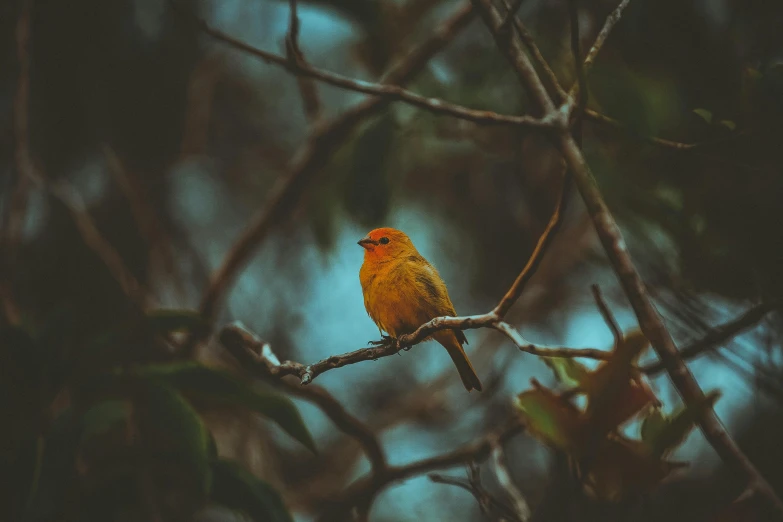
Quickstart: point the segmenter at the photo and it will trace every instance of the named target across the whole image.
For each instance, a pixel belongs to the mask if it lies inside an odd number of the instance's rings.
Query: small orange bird
[[[372,231],[357,243],[365,249],[360,275],[366,310],[381,332],[384,341],[371,343],[382,344],[400,336],[414,332],[421,325],[436,317],[457,315],[444,283],[436,269],[418,252],[406,234],[393,228],[380,228]],[[467,390],[483,390],[480,381],[461,344],[469,342],[461,330],[441,330],[431,336],[447,350]],[[390,334],[384,337],[383,332]]]

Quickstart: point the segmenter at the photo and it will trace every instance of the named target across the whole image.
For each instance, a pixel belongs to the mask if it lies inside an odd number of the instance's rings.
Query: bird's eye
[[[380,244],[388,244],[389,242],[389,238],[387,237],[381,237],[379,241]]]

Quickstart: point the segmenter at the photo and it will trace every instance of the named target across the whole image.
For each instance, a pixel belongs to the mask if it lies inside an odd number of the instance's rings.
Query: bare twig
[[[431,473],[426,476],[433,482],[458,487],[467,491],[475,498],[481,511],[489,521],[506,522],[524,522],[515,512],[513,508],[500,501],[491,494],[483,486],[480,479],[480,467],[475,463],[470,463],[468,470],[468,479],[461,479],[437,473]]]
[[[596,304],[605,322],[611,331],[613,335],[615,346],[619,346],[623,339],[623,335],[611,311],[603,298],[600,288],[597,284],[592,284],[591,288]]]
[[[302,53],[299,44],[299,34],[300,22],[298,16],[298,4],[297,0],[289,0],[289,29],[286,38],[286,44],[292,53],[288,58],[299,62],[302,57]]]
[[[247,330],[238,328],[224,331],[221,340],[224,346],[240,364],[243,368],[255,376],[271,382],[319,406],[341,431],[356,439],[364,449],[375,473],[379,473],[386,469],[387,465],[384,451],[372,431],[356,418],[346,411],[338,401],[326,390],[317,386],[304,387],[279,379],[269,379],[270,376],[276,378],[286,374],[283,368],[291,363],[281,364],[269,345]]]
[[[532,60],[541,72],[541,79],[556,104],[562,104],[569,98],[569,94],[562,87],[557,77],[538,47],[533,37],[524,25],[516,18],[515,23],[516,31],[529,53]],[[627,126],[617,120],[586,107],[586,99],[580,106],[584,108],[580,113],[588,120],[608,126],[619,130],[628,131]],[[638,138],[656,145],[677,150],[689,150],[697,147],[699,143],[684,143],[651,136],[640,136],[633,134]],[[577,70],[577,80],[581,77],[586,86],[585,62],[583,60],[580,67],[577,61],[577,68],[581,70],[581,74]],[[591,55],[595,56],[604,42],[596,40],[597,49],[594,45],[591,51]],[[508,1],[504,0],[505,7],[510,9]],[[572,33],[572,53],[573,51],[574,36]],[[510,19],[507,15],[504,24]],[[578,88],[580,97],[583,91]],[[577,26],[572,25],[572,29]]]
[[[561,117],[567,117],[567,112],[557,110],[548,95],[535,70],[524,51],[518,38],[508,38],[501,30],[502,19],[490,0],[471,0],[486,24],[489,26],[499,49],[510,63],[520,82],[528,91],[543,113],[552,115],[560,112]],[[561,131],[567,130],[567,121],[561,121]]]
[[[492,312],[499,320],[503,318],[518,299],[527,284],[535,273],[543,258],[547,248],[551,243],[562,222],[570,192],[569,190],[571,177],[568,171],[564,170],[562,185],[558,202],[545,230],[541,235],[532,253],[525,266],[507,292]]]
[[[411,347],[423,341],[437,331],[444,329],[461,329],[492,328],[502,333],[517,346],[518,350],[541,357],[582,358],[597,360],[609,360],[612,355],[609,351],[593,348],[548,347],[527,342],[509,323],[499,321],[491,312],[483,315],[462,317],[442,317],[436,318],[423,325],[414,333],[400,338],[396,344],[361,349],[330,357],[309,365],[291,361],[276,362],[267,366],[265,371],[271,376],[279,378],[289,375],[294,375],[300,379],[302,384],[308,384],[319,375],[330,370],[365,361],[371,361],[397,354],[402,349]],[[689,359],[726,342],[731,338],[757,323],[765,314],[780,306],[770,303],[760,305],[751,309],[736,319],[712,329],[706,336],[683,348],[682,357]],[[261,344],[257,336],[238,322],[224,326],[220,334],[220,342],[232,353],[248,349],[257,352]],[[654,363],[640,368],[640,371],[648,375],[654,375],[663,369],[661,363]],[[273,359],[262,359],[268,361]]]
[[[399,338],[396,342],[376,347],[364,348],[338,355],[334,355],[312,364],[307,365],[292,361],[286,361],[267,367],[268,374],[279,378],[289,375],[299,376],[302,384],[309,384],[318,376],[327,371],[361,362],[372,361],[385,357],[389,357],[424,341],[433,333],[445,329],[460,329],[493,328],[504,334],[522,351],[541,357],[581,357],[602,360],[610,359],[611,353],[602,350],[589,348],[580,349],[572,348],[547,347],[529,343],[508,323],[497,320],[493,313],[483,315],[460,317],[438,317],[421,326],[416,332]],[[219,335],[221,343],[231,351],[236,350],[236,346],[252,345],[257,337],[238,321],[223,327]]]
[[[69,213],[86,245],[101,259],[120,286],[123,292],[137,305],[142,305],[145,298],[144,290],[113,245],[103,236],[87,210],[80,196],[71,186],[61,182],[53,183],[40,176],[36,175],[34,181],[42,188],[46,190],[63,205]]]
[[[515,23],[516,31],[530,54],[533,61],[541,70],[543,74],[542,80],[545,82],[545,86],[552,96],[556,103],[561,104],[567,100],[568,95],[562,87],[554,72],[544,57],[537,45],[532,35],[520,21],[516,18]]]
[[[751,308],[736,318],[711,329],[701,338],[680,350],[681,358],[692,359],[706,352],[724,344],[734,337],[758,324],[768,313],[781,307],[781,303],[773,302],[765,302]],[[666,369],[663,363],[659,361],[643,367],[642,371],[648,375],[655,375]]]
[[[523,4],[524,0],[514,0],[514,3],[510,5],[507,1],[504,0],[504,5],[507,9],[506,15],[500,27],[500,31],[508,31],[510,26],[515,20],[517,16],[517,13]]]
[[[581,121],[584,109],[587,105],[588,99],[588,93],[585,69],[589,66],[587,58],[584,64],[581,57],[581,44],[579,26],[578,0],[567,0],[570,22],[570,42],[577,80],[576,84],[577,88],[577,109],[575,113],[577,128]],[[576,130],[576,138],[577,143],[581,144],[581,130]]]
[[[295,68],[308,67],[307,63],[299,45],[299,34],[300,22],[298,17],[297,0],[289,0],[290,17],[289,26],[289,30],[286,36],[286,52],[288,60],[292,63]],[[311,124],[319,119],[321,112],[321,105],[316,86],[312,79],[302,75],[297,75],[297,83],[303,102],[305,113]]]
[[[213,321],[216,311],[238,274],[266,237],[274,223],[289,209],[294,206],[306,189],[312,177],[326,164],[333,153],[359,123],[382,110],[392,100],[382,97],[376,97],[365,101],[332,120],[320,123],[315,126],[309,138],[296,155],[287,174],[279,179],[272,189],[266,205],[254,218],[225,257],[220,267],[216,270],[200,304],[200,312],[210,325]],[[437,28],[429,38],[409,54],[385,75],[385,82],[391,84],[404,84],[411,80],[426,64],[432,56],[442,49],[453,37],[471,21],[473,14],[469,4],[465,4]]]
[[[681,358],[674,342],[662,319],[649,298],[643,282],[631,259],[621,233],[598,189],[594,178],[572,137],[565,135],[561,139],[562,150],[574,171],[575,179],[602,244],[617,274],[639,322],[642,331],[649,340],[662,362],[684,402],[689,405],[702,402],[705,396],[694,377]],[[774,491],[732,439],[710,407],[699,417],[699,425],[706,438],[725,462],[746,477],[751,487],[755,488],[779,516],[783,519],[783,504]]]
[[[455,378],[453,370],[444,367],[427,385],[425,394],[421,388],[395,385],[388,382],[382,387],[393,394],[393,400],[387,401],[375,397],[384,403],[381,407],[371,408],[363,418],[364,425],[380,439],[386,431],[402,424],[412,424],[432,427],[436,426],[442,427],[465,413],[464,405],[460,406],[454,402],[448,390]],[[359,457],[365,455],[365,449],[353,439],[336,438],[321,448],[317,462],[306,459],[298,460],[296,464],[289,466],[286,483],[292,509],[309,511],[322,509],[324,500],[342,492],[345,479],[352,477]],[[473,360],[474,364],[490,363],[500,343],[490,343],[482,346],[482,350]],[[488,398],[487,393],[492,393],[490,380],[479,401],[471,401],[469,408],[478,408]],[[303,387],[293,379],[283,379],[290,388],[308,389],[314,385]],[[399,388],[399,393],[392,392]]]
[[[508,337],[517,347],[521,351],[541,357],[563,357],[572,358],[577,357],[588,358],[598,360],[609,360],[612,354],[603,350],[591,348],[569,348],[547,347],[530,343],[521,337],[517,330],[507,323],[502,321],[491,325],[494,328]]]
[[[27,183],[31,182],[50,193],[55,199],[59,200],[70,214],[86,245],[98,255],[118,282],[123,290],[134,302],[139,303],[143,298],[138,282],[113,246],[103,237],[92,219],[87,212],[79,195],[68,185],[63,182],[54,183],[47,179],[36,166],[30,152],[29,143],[29,60],[28,52],[29,36],[29,18],[32,1],[28,0],[23,3],[22,13],[17,26],[18,57],[20,64],[20,74],[15,102],[15,116],[17,187],[11,203],[11,213],[14,221],[18,221],[24,213]],[[13,250],[18,232],[13,228],[17,225],[11,225],[9,246]]]
[[[577,75],[578,82],[571,89],[570,96],[578,95],[578,105],[580,110],[576,111],[586,119],[622,130],[628,130],[626,126],[620,122],[587,107],[587,81],[586,76],[614,26],[620,19],[624,10],[628,4],[630,0],[623,0],[608,17],[587,56],[581,63],[576,59]],[[660,146],[680,150],[689,150],[699,145],[694,143],[683,143],[655,137],[638,136],[642,139]],[[571,38],[572,52],[576,49],[579,42],[578,35],[574,34],[575,23],[574,19],[579,16],[571,5],[575,5],[576,0],[568,0],[571,8],[572,28]],[[563,103],[559,96],[554,98],[556,103]]]
[[[138,229],[142,236],[150,245],[149,249],[152,256],[159,256],[165,270],[170,274],[175,275],[175,281],[179,291],[183,291],[182,277],[174,257],[173,242],[157,212],[151,199],[151,195],[144,184],[135,173],[126,168],[121,159],[111,147],[103,144],[103,153],[110,172],[114,177],[128,201],[131,213]]]
[[[520,522],[525,522],[530,520],[531,512],[526,500],[513,481],[505,462],[505,454],[502,445],[496,445],[492,452],[492,460],[494,467],[496,476],[500,485],[508,496],[512,503],[514,513]]]
[[[202,31],[215,39],[258,58],[270,64],[277,65],[300,77],[310,78],[348,90],[383,98],[388,102],[399,101],[439,115],[447,115],[483,125],[506,125],[530,128],[552,128],[557,122],[550,119],[539,119],[529,116],[519,116],[499,114],[491,111],[472,109],[435,98],[426,97],[407,90],[397,84],[402,82],[389,81],[379,84],[350,78],[331,72],[313,67],[299,60],[294,61],[273,53],[252,46],[208,25],[204,20],[195,18]]]
[[[435,470],[447,468],[462,464],[486,459],[495,445],[504,443],[509,439],[523,430],[524,424],[520,417],[514,416],[501,428],[486,435],[479,440],[450,452],[433,457],[423,459],[403,466],[391,466],[383,473],[378,476],[370,474],[360,479],[353,484],[318,518],[318,522],[342,522],[348,519],[348,514],[356,506],[368,507],[380,491],[394,483]]]
[[[700,402],[704,399],[704,393],[679,355],[675,344],[648,295],[643,282],[630,257],[621,232],[602,197],[592,174],[577,144],[569,133],[564,131],[560,135],[557,143],[574,175],[578,187],[602,244],[633,308],[643,332],[653,346],[685,403],[689,405]],[[769,484],[729,436],[712,409],[708,409],[699,417],[699,425],[706,438],[725,462],[746,477],[750,486],[755,489],[776,512],[779,517],[783,517],[783,504]],[[513,66],[523,84],[545,114],[554,114],[556,110],[543,85],[517,41],[505,39],[499,31],[503,19],[489,0],[473,0],[486,24],[494,35],[497,45]],[[588,57],[591,63],[628,1],[622,0],[621,4],[609,18]]]
[[[607,18],[601,30],[597,36],[590,50],[585,58],[583,66],[586,74],[591,69],[596,58],[616,24],[620,21],[622,15],[630,0],[621,0],[618,5]]]
[[[385,453],[377,438],[370,429],[357,418],[348,412],[325,388],[318,386],[301,387],[300,385],[283,380],[279,380],[281,387],[295,395],[315,404],[327,415],[342,432],[357,440],[364,450],[374,473],[382,473],[387,467]]]
[[[436,473],[431,473],[426,476],[435,483],[455,486],[470,492],[476,499],[479,504],[480,508],[484,513],[488,508],[489,501],[484,490],[477,490],[469,481]]]
[[[632,135],[637,137],[641,140],[649,142],[656,145],[677,150],[689,150],[698,146],[698,143],[683,143],[656,137],[647,136],[643,136],[632,133]],[[600,113],[591,109],[586,109],[584,112],[585,118],[591,121],[609,126],[621,130],[628,131],[628,128],[622,123],[615,119]]]
[[[607,18],[601,30],[597,36],[583,63],[581,65],[583,79],[572,86],[569,95],[572,101],[577,97],[579,106],[585,107],[582,103],[582,97],[586,92],[586,75],[592,67],[595,60],[615,25],[620,21],[623,12],[630,0],[622,0]],[[573,44],[573,32],[572,34],[572,46]]]

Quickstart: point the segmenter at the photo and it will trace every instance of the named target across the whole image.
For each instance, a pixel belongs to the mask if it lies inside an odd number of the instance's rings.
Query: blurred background
[[[313,129],[295,76],[204,34],[188,13],[249,44],[284,56],[290,6],[283,0],[190,0],[175,10],[166,0],[7,0],[0,5],[0,187],[2,198],[2,408],[2,518],[9,520],[238,520],[243,509],[197,496],[176,461],[159,469],[146,466],[145,445],[128,442],[128,426],[148,413],[137,403],[119,438],[139,452],[115,459],[117,410],[102,410],[95,442],[75,443],[63,416],[92,410],[101,378],[123,369],[196,360],[250,380],[213,336],[189,351],[180,334],[149,328],[144,310],[197,310],[210,277],[311,141]],[[629,251],[680,347],[760,302],[783,299],[783,164],[778,153],[783,137],[783,4],[752,0],[632,0],[589,75],[590,108],[623,122],[622,129],[588,120],[583,125],[585,155],[628,241]],[[365,312],[358,276],[364,253],[355,242],[378,225],[400,228],[441,272],[459,315],[483,314],[498,302],[523,267],[557,202],[562,174],[560,159],[543,138],[517,128],[481,126],[394,103],[369,114],[327,147],[300,196],[276,216],[269,234],[239,273],[216,312],[216,328],[236,319],[269,343],[279,358],[307,363],[365,346],[379,334]],[[471,330],[467,349],[484,385],[483,393],[466,393],[445,351],[430,342],[396,356],[330,371],[315,380],[376,433],[395,466],[441,453],[477,439],[514,414],[513,398],[535,379],[548,387],[557,385],[553,371],[540,359],[520,352],[496,331]],[[195,404],[219,456],[232,459],[276,491],[297,521],[314,520],[339,493],[370,469],[357,441],[338,431],[318,407],[287,391],[319,449],[316,456],[258,413],[228,402]],[[574,189],[562,228],[508,320],[532,343],[610,349],[613,339],[593,300],[589,285],[598,284],[624,331],[638,326]],[[463,5],[451,0],[299,0],[300,46],[308,63],[354,78],[376,81]],[[689,362],[703,389],[723,392],[715,411],[765,477],[783,495],[781,314],[774,310],[733,339]],[[527,114],[533,108],[482,22],[476,16],[420,69],[408,86],[414,92],[505,114]],[[631,503],[584,502],[581,520],[711,520],[744,489],[695,429],[673,457],[691,464]],[[372,521],[485,520],[470,492],[419,476],[382,490],[369,514]],[[570,520],[561,497],[569,473],[561,455],[526,433],[506,445],[511,474],[538,520]],[[524,0],[518,13],[566,89],[574,82],[567,4],[564,0]],[[320,124],[332,122],[366,96],[316,83]],[[579,2],[582,47],[588,49],[615,1]],[[649,381],[668,413],[682,405],[664,372]],[[694,145],[686,148],[651,142],[652,136]],[[178,330],[194,318],[184,312],[172,316]],[[488,470],[485,487],[499,491]],[[443,472],[464,479],[464,468]]]

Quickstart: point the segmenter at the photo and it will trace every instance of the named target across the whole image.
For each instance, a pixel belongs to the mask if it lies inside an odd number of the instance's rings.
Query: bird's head
[[[378,228],[368,233],[365,237],[358,241],[358,244],[365,249],[365,258],[381,260],[403,257],[416,254],[417,252],[413,244],[406,234],[398,230],[391,228]]]

